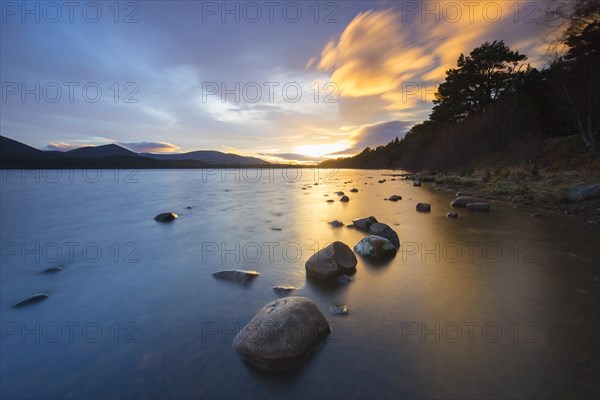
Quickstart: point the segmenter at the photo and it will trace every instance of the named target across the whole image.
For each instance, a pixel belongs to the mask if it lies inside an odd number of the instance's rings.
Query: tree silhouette
[[[447,70],[445,82],[440,85],[434,101],[434,106],[430,119],[437,123],[457,122],[465,119],[472,114],[481,112],[490,104],[496,101],[504,91],[510,90],[523,65],[520,63],[528,58],[517,51],[511,51],[502,40],[484,43],[470,52],[469,57],[461,53],[457,61],[458,68]]]

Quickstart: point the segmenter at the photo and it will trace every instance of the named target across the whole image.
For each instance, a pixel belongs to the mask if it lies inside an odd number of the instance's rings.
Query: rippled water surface
[[[453,194],[385,176],[392,171],[362,171],[262,170],[63,171],[47,173],[3,171],[1,191],[1,394],[3,398],[111,397],[180,398],[434,398],[597,398],[599,311],[599,227],[574,218],[557,216],[529,217],[532,211],[494,202],[490,213],[472,213],[460,208],[458,220],[446,218]],[[296,294],[315,300],[332,325],[333,333],[301,369],[269,375],[245,364],[230,347],[236,332],[266,303],[279,297],[271,288],[276,285],[296,285]],[[397,231],[403,246],[394,259],[381,264],[360,258],[351,284],[334,288],[306,279],[304,263],[316,250],[337,239],[353,247],[365,234],[346,227],[334,228],[326,222],[337,218],[345,223],[371,214]],[[254,269],[262,274],[247,286],[216,280],[210,275],[220,269]],[[12,309],[19,300],[39,292],[51,295],[45,302]],[[172,224],[156,223],[152,217],[168,210],[180,215]],[[329,305],[348,304],[349,316],[330,316]],[[416,202],[431,203],[432,213],[416,213]],[[333,192],[344,190],[351,200],[343,204]],[[39,273],[50,266],[62,266],[63,270],[52,274]],[[394,193],[404,198],[396,203],[383,200]]]

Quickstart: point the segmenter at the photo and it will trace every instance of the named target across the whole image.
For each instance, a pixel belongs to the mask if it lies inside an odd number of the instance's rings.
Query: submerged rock
[[[33,295],[17,303],[12,307],[16,308],[34,304],[40,302],[49,298],[49,295],[45,293],[40,293]]]
[[[342,242],[336,241],[314,254],[306,261],[305,266],[307,274],[323,279],[334,277],[348,270],[351,270],[355,268],[357,263],[357,258],[349,247]]]
[[[344,195],[344,197],[343,195],[340,199],[341,202],[347,202],[349,201],[349,197]]]
[[[339,191],[334,193],[339,196],[343,196],[345,193],[343,191]]]
[[[160,222],[169,222],[174,221],[177,217],[178,219],[178,215],[172,212],[166,212],[168,213],[163,213],[159,214],[154,217],[154,220]]]
[[[454,207],[461,207],[463,208],[467,206],[467,204],[474,203],[478,202],[477,201],[477,200],[471,197],[465,196],[461,196],[456,198],[451,202],[451,206]]]
[[[333,199],[328,199],[330,200],[326,200],[326,202],[331,203],[335,202],[334,201]]]
[[[534,218],[540,218],[544,215],[538,213],[534,213],[534,214],[529,215]]]
[[[394,246],[397,250],[400,246],[399,238],[396,232],[390,227],[386,224],[377,222],[373,224],[369,227],[369,234],[377,236],[382,237],[389,240]]]
[[[334,227],[339,227],[344,226],[344,223],[338,220],[334,220],[327,223],[331,225]]]
[[[292,296],[273,301],[264,306],[236,336],[233,343],[233,349],[244,359],[260,368],[268,370],[277,370],[294,368],[307,360],[311,352],[331,333],[329,324],[315,303],[304,297]]]
[[[212,274],[214,278],[231,281],[243,284],[247,283],[254,278],[260,275],[257,271],[241,270],[225,270],[223,271],[219,271]]]
[[[388,200],[391,201],[395,202],[399,200],[402,200],[402,197],[398,195],[393,195],[389,197]]]
[[[419,180],[414,180],[413,182],[413,186],[418,187],[422,186],[421,185],[421,181]]]
[[[416,206],[416,211],[421,212],[430,212],[431,210],[431,205],[427,203],[418,203]]]
[[[272,288],[274,291],[280,295],[286,295],[293,291],[297,289],[296,287],[292,286],[276,286]]]
[[[576,201],[590,199],[600,197],[600,184],[591,184],[589,185],[582,185],[574,187],[568,190],[567,195],[568,199],[572,201]]]
[[[349,313],[349,309],[347,305],[334,305],[336,306],[331,306],[329,307],[331,316],[332,315],[348,315]]]
[[[449,212],[447,215],[448,218],[458,218],[458,214],[455,212]]]
[[[354,188],[353,188],[349,191],[355,193],[359,191],[358,189]]]
[[[489,211],[490,207],[490,204],[486,203],[468,203],[466,207],[468,211],[474,211],[485,212]]]
[[[353,225],[358,229],[363,231],[368,232],[370,226],[373,224],[378,222],[376,218],[373,216],[368,216],[370,217],[366,217],[353,220]]]
[[[358,243],[355,245],[354,250],[359,254],[363,256],[367,256],[375,258],[387,258],[392,256],[396,254],[397,248],[387,239],[379,236],[371,235],[364,238]]]
[[[339,275],[337,281],[341,284],[346,284],[351,282],[352,280],[353,279],[346,275]]]
[[[59,266],[55,266],[47,268],[40,272],[43,274],[55,273],[59,272],[63,270],[63,268]]]

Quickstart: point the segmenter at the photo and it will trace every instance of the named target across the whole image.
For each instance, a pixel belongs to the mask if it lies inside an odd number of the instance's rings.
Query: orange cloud
[[[470,9],[462,2],[451,2],[460,6],[460,14],[452,14],[455,10],[446,9],[450,3],[435,1],[414,2],[417,8],[412,10],[410,16],[404,6],[378,11],[373,10],[359,13],[346,27],[338,39],[329,41],[324,47],[318,61],[312,60],[306,66],[313,66],[330,74],[330,80],[338,84],[343,101],[358,99],[374,104],[374,97],[384,102],[383,108],[392,119],[417,119],[426,117],[431,107],[434,93],[438,84],[444,81],[446,70],[455,67],[459,53],[467,53],[485,41],[503,40],[512,48],[528,55],[536,66],[544,59],[540,55],[544,50],[543,41],[537,25],[525,20],[525,16],[531,17],[531,10],[536,3],[541,15],[544,6],[542,1],[514,2],[509,3],[493,1],[470,2]],[[355,104],[352,108],[356,110],[364,110]],[[381,114],[373,117],[381,120]]]

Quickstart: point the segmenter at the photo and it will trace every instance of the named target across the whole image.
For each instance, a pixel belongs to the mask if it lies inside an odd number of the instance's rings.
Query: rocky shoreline
[[[408,179],[418,179],[435,189],[462,193],[470,196],[484,199],[509,203],[517,208],[526,207],[530,209],[534,215],[544,214],[567,215],[584,219],[588,223],[596,224],[600,223],[600,184],[596,174],[588,173],[528,173],[521,170],[514,170],[495,175],[483,173],[475,173],[468,177],[454,174],[437,174],[425,172],[410,174],[393,174]]]

